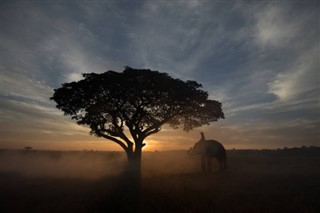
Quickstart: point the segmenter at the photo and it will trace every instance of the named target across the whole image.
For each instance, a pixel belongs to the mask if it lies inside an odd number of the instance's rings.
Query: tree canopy
[[[112,71],[108,71],[100,74],[94,73],[83,74],[83,79],[76,82],[65,83],[59,88],[54,90],[53,97],[50,98],[57,103],[56,107],[75,120],[81,125],[88,125],[91,130],[91,134],[111,140],[120,145],[127,153],[132,151],[134,146],[141,149],[145,145],[143,142],[145,138],[160,131],[163,125],[167,124],[174,128],[182,127],[185,132],[225,117],[224,116],[220,102],[208,99],[208,93],[202,90],[202,85],[194,81],[184,81],[170,77],[168,74],[146,69],[134,69],[127,66],[122,73]],[[132,140],[126,135],[124,130],[128,130],[131,135]]]

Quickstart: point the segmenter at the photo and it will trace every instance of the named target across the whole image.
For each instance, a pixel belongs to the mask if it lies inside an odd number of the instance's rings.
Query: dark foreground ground
[[[198,158],[188,158],[183,151],[144,153],[142,178],[140,192],[129,190],[127,178],[121,173],[125,161],[120,153],[85,152],[1,151],[0,156],[1,163],[0,174],[0,212],[190,212],[194,213],[201,212],[291,212],[320,212],[320,151],[316,148],[273,151],[228,151],[228,158],[229,170],[225,173],[217,173],[217,164],[214,171],[208,175],[200,172]]]

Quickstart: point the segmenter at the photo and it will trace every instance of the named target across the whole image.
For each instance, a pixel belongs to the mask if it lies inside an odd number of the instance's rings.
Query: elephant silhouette
[[[187,153],[190,155],[201,155],[201,167],[203,172],[207,171],[206,170],[210,172],[212,168],[211,160],[212,158],[216,158],[219,164],[220,170],[221,171],[226,171],[227,169],[226,155],[226,151],[222,144],[219,142],[215,140],[206,140],[203,132],[201,132],[201,139],[192,147],[190,149]]]

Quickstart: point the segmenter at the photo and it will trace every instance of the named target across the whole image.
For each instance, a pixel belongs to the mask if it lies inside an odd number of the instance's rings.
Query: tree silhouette
[[[194,81],[183,81],[179,79],[175,79],[164,73],[147,69],[134,69],[126,66],[122,74],[114,71],[109,71],[99,74],[93,73],[83,74],[84,79],[77,82],[65,83],[59,88],[54,90],[54,94],[50,99],[57,103],[56,107],[61,110],[67,115],[76,120],[79,125],[88,125],[91,130],[90,134],[113,141],[122,147],[126,152],[129,164],[140,173],[141,153],[142,149],[145,145],[144,140],[149,136],[159,132],[164,124],[167,124],[173,128],[183,127],[185,132],[225,117],[220,104],[217,100],[209,100],[207,92],[201,90],[202,85]]]

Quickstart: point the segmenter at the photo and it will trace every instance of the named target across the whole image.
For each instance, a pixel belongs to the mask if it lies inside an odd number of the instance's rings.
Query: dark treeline
[[[320,147],[316,146],[311,146],[307,147],[305,146],[301,146],[303,147],[298,147],[288,148],[286,147],[282,149],[268,149],[256,150],[252,149],[240,150],[232,149],[234,150],[228,150],[226,151],[230,154],[238,154],[255,155],[259,154],[260,155],[264,155],[283,156],[320,156]]]
[[[27,155],[38,154],[48,156],[55,159],[59,159],[63,154],[82,156],[80,155],[87,156],[91,156],[89,155],[96,156],[105,157],[109,159],[112,158],[122,158],[125,154],[121,151],[105,151],[91,150],[73,151],[51,150],[43,150],[31,149],[30,148],[26,149],[17,150],[11,149],[0,149],[0,157],[4,154],[15,153],[19,153]],[[310,155],[320,155],[320,146],[308,146],[310,147],[303,146],[300,147],[295,147],[289,148],[285,147],[281,149],[280,148],[276,149],[231,149],[227,150],[227,153],[232,154],[251,154],[256,155],[254,154],[269,155]],[[177,150],[159,151],[145,151],[145,153],[161,153],[186,152],[186,150]]]

